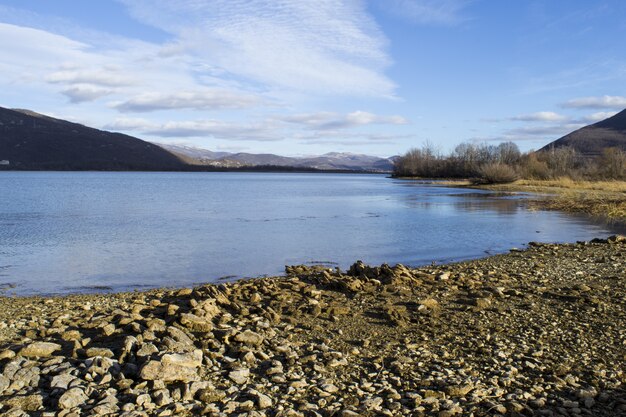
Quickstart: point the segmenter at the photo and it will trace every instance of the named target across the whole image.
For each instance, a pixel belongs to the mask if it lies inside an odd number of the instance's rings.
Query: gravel
[[[286,267],[286,275],[192,288],[103,295],[75,295],[60,297],[0,297],[0,416],[38,415],[68,417],[84,415],[160,416],[363,416],[626,416],[626,238],[615,237],[571,244],[529,244],[528,249],[468,262],[411,269],[401,265],[372,267],[356,262],[348,271],[299,265]]]

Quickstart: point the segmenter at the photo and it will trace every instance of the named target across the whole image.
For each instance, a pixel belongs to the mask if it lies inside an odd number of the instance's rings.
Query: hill
[[[178,157],[158,146],[131,136],[99,130],[79,124],[42,115],[28,110],[0,108],[0,161],[6,161],[2,167],[11,169],[32,170],[177,170],[184,169],[185,165]]]
[[[547,145],[541,149],[542,151],[560,147],[571,147],[581,154],[587,156],[596,156],[601,154],[606,148],[618,148],[626,151],[626,109],[609,118],[577,130]]]

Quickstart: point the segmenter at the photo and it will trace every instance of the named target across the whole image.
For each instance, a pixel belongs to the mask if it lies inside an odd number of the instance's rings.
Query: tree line
[[[522,179],[537,179],[544,180],[568,177],[574,180],[626,180],[626,152],[618,148],[607,148],[601,155],[593,156],[581,154],[571,147],[557,147],[546,150],[522,153],[514,142],[504,142],[497,145],[466,142],[459,145],[449,154],[443,154],[432,143],[428,142],[421,147],[411,149],[396,161],[394,171],[395,177],[456,178],[472,179],[477,182],[494,183],[504,183]]]

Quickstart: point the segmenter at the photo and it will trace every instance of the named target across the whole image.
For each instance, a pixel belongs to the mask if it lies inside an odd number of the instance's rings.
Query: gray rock
[[[246,383],[247,382],[250,375],[250,370],[246,368],[242,369],[240,369],[231,371],[228,375],[229,378],[236,383],[240,385],[242,385]]]
[[[62,409],[71,409],[79,406],[83,404],[87,401],[88,397],[82,389],[77,387],[76,388],[72,388],[65,392],[59,399],[58,403],[58,407]]]
[[[75,379],[77,378],[72,375],[68,374],[62,374],[53,377],[50,383],[50,388],[53,389],[62,389],[67,390],[71,382]]]

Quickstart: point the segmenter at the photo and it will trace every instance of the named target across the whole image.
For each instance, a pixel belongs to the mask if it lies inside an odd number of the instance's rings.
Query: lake
[[[281,274],[285,265],[322,263],[345,268],[358,259],[370,264],[401,263],[412,266],[472,258],[503,252],[531,241],[570,242],[608,235],[613,231],[584,217],[551,212],[525,210],[519,196],[501,195],[482,190],[458,189],[414,181],[394,180],[381,175],[252,173],[34,172],[0,172],[0,287],[8,294],[48,294],[127,290],[166,286],[184,286],[242,277]]]

